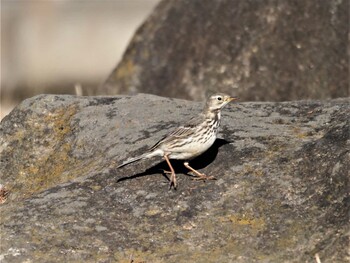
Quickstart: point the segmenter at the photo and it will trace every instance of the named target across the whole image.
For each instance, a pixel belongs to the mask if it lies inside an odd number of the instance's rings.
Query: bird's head
[[[206,104],[206,108],[211,111],[216,111],[221,109],[227,104],[232,101],[239,99],[228,95],[220,93],[219,94],[215,94],[209,97]]]

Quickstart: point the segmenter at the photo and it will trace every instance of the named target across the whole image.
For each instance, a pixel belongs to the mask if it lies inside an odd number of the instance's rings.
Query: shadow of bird
[[[206,167],[214,161],[218,153],[220,147],[226,144],[231,143],[229,141],[222,139],[217,138],[213,145],[205,152],[201,155],[190,161],[191,165],[194,169],[202,169]],[[161,173],[169,180],[165,172],[168,168],[166,161],[163,161],[149,168],[143,172],[139,173],[129,176],[122,177],[117,180],[118,183],[123,181],[130,180],[149,175],[157,174]],[[192,176],[188,174],[189,170],[183,166],[183,161],[177,160],[172,160],[173,168],[179,173],[185,174],[189,176]]]

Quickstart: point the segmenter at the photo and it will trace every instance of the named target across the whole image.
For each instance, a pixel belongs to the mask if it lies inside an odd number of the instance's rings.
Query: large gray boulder
[[[322,101],[298,101],[286,103],[237,103],[224,108],[220,137],[212,148],[192,162],[193,166],[209,175],[216,175],[217,181],[195,182],[179,162],[173,162],[178,175],[178,190],[168,190],[168,181],[162,170],[168,167],[158,158],[135,163],[122,169],[115,169],[124,159],[141,153],[154,143],[170,129],[201,110],[202,104],[141,94],[133,97],[85,97],[42,95],[24,101],[1,122],[0,133],[1,153],[0,182],[9,192],[7,200],[1,207],[1,235],[0,262],[315,262],[315,256],[323,262],[348,262],[349,220],[348,174],[349,168],[349,99]]]
[[[209,89],[237,95],[246,101],[279,101],[307,99],[323,99],[349,96],[349,11],[349,1],[327,1],[317,0],[299,1],[211,0],[164,0],[158,6],[144,24],[137,31],[121,61],[113,70],[104,84],[98,89],[98,94],[133,94],[139,92],[156,94],[162,96],[199,100],[203,99]]]

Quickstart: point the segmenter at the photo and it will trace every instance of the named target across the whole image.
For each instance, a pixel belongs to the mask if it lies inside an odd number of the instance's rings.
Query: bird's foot
[[[201,173],[190,166],[188,162],[184,162],[184,166],[188,169],[189,169],[191,173],[192,171],[194,175],[194,179],[193,177],[192,180],[201,181],[211,180],[215,180],[217,179],[213,176],[208,176],[203,173]]]
[[[168,178],[170,182],[169,186],[169,190],[173,187],[176,191],[177,185],[176,174],[171,172],[172,171],[162,170],[162,172],[166,175],[170,174],[170,178]]]
[[[169,189],[170,191],[173,186],[174,190],[176,190],[177,186],[177,182],[175,173],[171,173],[170,180]]]
[[[213,180],[217,180],[218,179],[213,176],[208,176],[202,173],[196,173],[196,174],[194,178],[192,178],[192,180],[199,181]]]
[[[168,174],[170,174],[170,178],[169,191],[173,186],[176,191],[177,186],[176,175],[170,171],[164,170],[162,170],[163,173],[167,175]]]

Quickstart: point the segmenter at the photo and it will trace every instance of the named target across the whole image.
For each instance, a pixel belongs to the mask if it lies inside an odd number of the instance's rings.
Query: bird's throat
[[[208,112],[207,111],[207,115],[206,113],[208,119],[211,119],[215,121],[215,122],[219,122],[221,118],[221,113],[220,109],[216,110],[212,110]]]

